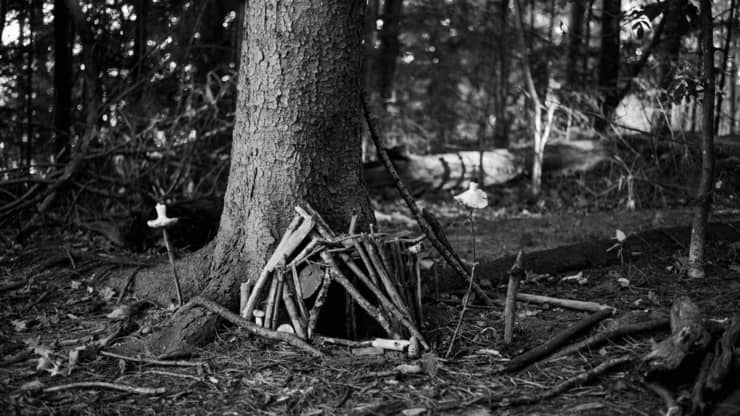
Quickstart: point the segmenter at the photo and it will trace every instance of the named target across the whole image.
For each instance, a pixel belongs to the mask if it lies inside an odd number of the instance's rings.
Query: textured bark
[[[601,29],[601,48],[599,58],[599,87],[603,95],[604,99],[602,106],[603,119],[597,122],[597,129],[602,130],[606,127],[607,123],[618,103],[618,82],[620,63],[620,28],[621,0],[603,0],[603,11]]]
[[[699,185],[697,191],[697,203],[692,224],[692,231],[689,250],[689,259],[688,276],[694,278],[701,278],[705,277],[704,262],[704,250],[707,218],[711,207],[712,192],[714,180],[714,129],[713,125],[714,117],[715,89],[714,60],[713,32],[710,0],[701,0],[701,25],[702,29],[704,85],[703,95],[702,146],[702,167]]]
[[[69,142],[71,123],[71,117],[72,77],[71,16],[63,0],[54,0],[54,7],[54,119],[55,137],[54,142],[56,155],[61,155],[61,160],[68,160],[70,153]]]
[[[230,173],[218,235],[215,240],[209,271],[204,281],[202,296],[234,310],[238,307],[239,284],[248,278],[256,278],[293,215],[296,204],[309,201],[336,230],[347,229],[352,214],[360,213],[366,223],[370,217],[369,203],[361,173],[360,152],[361,6],[353,2],[323,0],[310,2],[286,1],[275,4],[271,2],[249,2],[245,16],[245,42],[241,59],[237,113],[232,149]],[[200,307],[186,306],[176,313],[167,327],[152,340],[149,347],[155,355],[171,355],[188,352],[192,347],[208,341],[214,333],[216,316]]]

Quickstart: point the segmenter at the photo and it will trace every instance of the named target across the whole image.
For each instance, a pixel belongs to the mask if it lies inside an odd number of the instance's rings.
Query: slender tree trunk
[[[726,74],[730,69],[730,47],[735,29],[736,8],[737,4],[737,0],[730,0],[730,12],[726,26],[726,33],[724,45],[722,51],[722,62],[719,82],[717,88],[719,92],[717,96],[717,101],[715,110],[714,127],[714,136],[718,135],[720,126]]]
[[[72,84],[71,80],[73,76],[72,61],[72,47],[71,16],[63,0],[54,0],[54,100],[55,154],[59,156],[59,160],[63,162],[68,160],[70,155],[70,144]]]
[[[618,103],[617,99],[618,95],[618,82],[620,63],[620,28],[621,0],[603,0],[603,11],[601,29],[601,48],[599,58],[599,87],[604,97],[602,108],[602,113],[603,119],[597,119],[596,128],[602,132],[606,127],[611,116]]]
[[[379,54],[378,61],[379,81],[378,88],[385,107],[395,99],[394,86],[394,80],[397,63],[397,58],[400,51],[400,43],[398,37],[400,29],[400,24],[402,9],[402,0],[385,0],[384,5],[382,18],[383,22],[383,26],[379,34],[381,44]]]
[[[10,0],[0,0],[0,34],[2,34],[4,30],[5,20],[6,20],[6,16],[8,9],[8,1]]]
[[[572,87],[576,86],[579,81],[578,76],[579,69],[578,64],[578,60],[581,55],[581,49],[584,23],[583,21],[585,10],[585,0],[572,0],[570,10],[570,15],[568,29],[568,50],[566,66],[566,84]]]
[[[588,0],[588,7],[586,11],[585,24],[585,33],[583,37],[582,48],[583,52],[582,63],[582,73],[585,74],[589,73],[590,50],[591,32],[591,21],[593,14],[593,8],[594,0]]]
[[[738,60],[740,60],[740,39],[735,36],[734,43],[734,48],[732,48],[733,59],[731,59],[730,68],[729,98],[730,106],[730,125],[729,134],[734,135],[737,131],[738,120],[740,120],[737,113],[737,98],[738,70],[740,69],[738,65]]]
[[[149,3],[150,0],[135,0],[134,5],[134,9],[137,18],[136,22],[134,38],[133,73],[133,80],[135,83],[139,81],[144,71],[144,61],[146,54],[147,26]]]
[[[353,213],[359,213],[365,224],[372,218],[360,164],[360,101],[362,56],[360,3],[331,0],[302,1],[289,0],[276,3],[251,1],[246,6],[246,37],[242,52],[238,90],[237,116],[232,149],[230,173],[218,235],[215,240],[209,271],[204,279],[202,295],[233,310],[238,307],[239,285],[245,279],[255,279],[294,213],[294,206],[306,202],[312,204],[336,230],[346,230]],[[176,313],[165,328],[151,339],[150,347],[155,354],[171,355],[208,341],[214,335],[216,316],[200,307],[186,306]]]
[[[495,104],[495,112],[496,120],[494,128],[494,135],[493,146],[496,148],[507,148],[509,144],[508,132],[509,130],[509,118],[507,112],[507,104],[509,92],[509,83],[510,61],[509,48],[506,47],[508,37],[507,22],[507,18],[509,11],[509,0],[501,0],[498,16],[498,33],[497,31],[498,58],[496,75]]]
[[[703,67],[704,77],[702,127],[702,168],[700,180],[697,192],[697,201],[693,218],[688,261],[688,276],[692,278],[705,278],[704,262],[705,232],[707,220],[711,206],[714,177],[714,130],[713,126],[714,114],[715,92],[714,64],[713,25],[711,6],[711,0],[702,0],[700,4],[701,24],[701,31],[703,47]]]
[[[23,161],[27,169],[31,165],[33,154],[34,132],[33,125],[34,115],[33,109],[34,105],[33,101],[34,91],[33,62],[34,64],[34,43],[35,19],[36,14],[35,10],[36,5],[32,0],[27,9],[28,14],[27,39],[28,44],[26,50],[26,79],[27,83],[26,88],[25,106],[26,116],[26,131],[24,137]]]

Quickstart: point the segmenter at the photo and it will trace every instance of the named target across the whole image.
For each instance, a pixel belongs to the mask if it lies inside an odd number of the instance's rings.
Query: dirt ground
[[[233,327],[223,327],[216,341],[180,363],[151,363],[105,355],[88,346],[115,330],[117,322],[105,316],[115,309],[119,293],[98,283],[110,268],[100,267],[101,258],[136,260],[131,254],[98,249],[100,242],[72,232],[46,236],[28,247],[17,247],[0,257],[0,316],[0,398],[5,414],[164,414],[273,415],[284,414],[429,415],[653,415],[665,410],[664,402],[641,384],[636,362],[650,349],[651,340],[666,337],[667,330],[651,331],[611,342],[597,349],[539,362],[516,372],[503,372],[502,367],[510,358],[548,340],[552,334],[589,315],[583,312],[526,303],[520,304],[513,346],[503,347],[502,307],[472,306],[466,314],[450,358],[444,358],[459,315],[462,293],[429,294],[424,303],[426,320],[423,331],[433,350],[412,361],[400,354],[356,355],[347,349],[331,347],[329,359],[319,360],[285,345],[259,339]],[[675,246],[657,247],[654,253],[625,264],[582,270],[581,283],[558,276],[528,274],[520,290],[531,293],[597,302],[615,307],[619,314],[640,309],[666,313],[675,297],[688,294],[709,318],[721,320],[740,310],[740,244],[729,241],[711,241],[708,246],[709,272],[706,281],[689,281],[681,274],[687,250],[678,240]],[[620,208],[604,210],[540,209],[517,208],[489,208],[476,214],[476,258],[482,261],[514,253],[521,248],[528,252],[614,236],[617,229],[629,235],[650,228],[690,224],[688,208],[628,211]],[[465,259],[472,260],[472,239],[468,214],[448,201],[425,201],[446,226],[450,240]],[[534,404],[506,407],[507,401],[525,396],[535,396],[606,361],[623,357],[634,359],[588,382]],[[135,322],[138,328],[128,339],[154,331],[172,311],[149,307],[140,311]],[[163,391],[122,392],[94,385],[47,392],[39,390],[77,382],[106,382]],[[396,219],[378,224],[387,229],[405,229],[404,208],[394,202],[377,205],[380,211]],[[738,220],[738,213],[721,206],[716,221]],[[493,289],[501,299],[506,289],[500,286]],[[23,282],[15,288],[6,285],[13,282]]]

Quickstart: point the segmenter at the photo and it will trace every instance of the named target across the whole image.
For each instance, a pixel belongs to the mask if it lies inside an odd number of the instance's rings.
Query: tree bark
[[[713,126],[714,116],[715,90],[713,26],[711,10],[711,0],[702,0],[700,4],[702,41],[703,45],[703,65],[704,77],[702,135],[702,167],[700,180],[697,192],[697,203],[694,214],[689,252],[688,267],[688,276],[692,278],[705,278],[704,261],[704,250],[707,218],[711,207],[712,194],[714,179],[714,130]]]
[[[63,0],[54,0],[54,102],[55,154],[63,161],[68,160],[70,155],[70,142],[72,83],[73,69],[72,71],[71,18],[70,13]]]
[[[599,87],[603,95],[604,99],[602,106],[602,118],[597,119],[596,128],[601,131],[605,129],[612,114],[618,103],[617,99],[618,95],[618,82],[620,63],[620,28],[621,0],[603,0],[603,11],[601,27],[601,49],[599,57]]]
[[[296,204],[308,202],[337,230],[347,229],[352,214],[359,213],[365,224],[372,218],[361,170],[360,156],[361,24],[361,6],[353,2],[326,0],[307,2],[292,0],[275,4],[270,2],[248,2],[244,21],[246,33],[241,56],[237,111],[232,150],[230,174],[218,234],[214,241],[209,270],[204,278],[202,296],[235,311],[238,305],[239,285],[243,280],[256,278],[293,215]],[[195,305],[180,309],[171,319],[168,325],[150,340],[150,351],[156,355],[177,355],[210,340],[215,330],[216,315]]]
[[[584,22],[583,21],[585,10],[585,0],[572,0],[571,4],[570,13],[568,39],[568,51],[566,67],[566,81],[568,85],[572,87],[577,85],[578,79],[578,60],[581,54],[581,47],[582,43]]]

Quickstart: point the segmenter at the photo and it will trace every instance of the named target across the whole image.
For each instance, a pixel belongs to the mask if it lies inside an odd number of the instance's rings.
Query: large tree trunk
[[[336,230],[347,229],[352,214],[358,213],[365,223],[371,219],[368,199],[361,173],[360,150],[361,11],[359,3],[327,0],[307,2],[294,0],[279,2],[248,2],[245,17],[245,41],[241,58],[237,113],[232,150],[230,173],[218,235],[215,240],[209,269],[204,278],[202,295],[233,310],[238,307],[239,285],[244,279],[255,279],[294,213],[297,204],[309,201]],[[200,307],[186,305],[172,317],[168,325],[150,341],[151,352],[157,355],[171,355],[190,351],[190,347],[207,342],[214,333],[216,316]]]
[[[621,0],[603,0],[603,11],[601,27],[601,49],[599,57],[599,87],[604,97],[602,108],[603,119],[597,119],[597,130],[604,130],[612,114],[618,103],[617,99],[618,95],[618,81],[620,62],[620,28]]]
[[[701,0],[701,30],[703,50],[703,69],[704,75],[702,133],[702,168],[700,180],[697,192],[697,203],[692,224],[692,232],[690,241],[688,275],[692,278],[701,278],[705,277],[704,262],[704,250],[707,219],[711,205],[712,194],[714,179],[714,128],[713,124],[714,116],[715,87],[714,64],[713,27],[711,9],[711,0]]]
[[[60,156],[60,160],[65,161],[69,159],[70,153],[70,142],[72,83],[72,52],[71,41],[72,37],[70,13],[63,0],[54,0],[54,119],[55,137],[54,142],[56,155]]]

